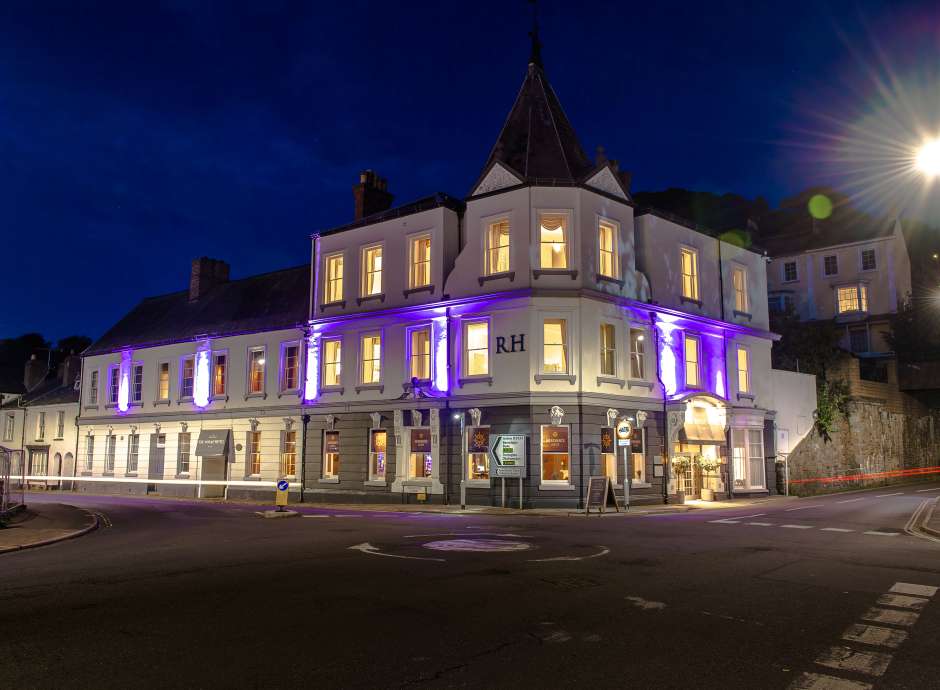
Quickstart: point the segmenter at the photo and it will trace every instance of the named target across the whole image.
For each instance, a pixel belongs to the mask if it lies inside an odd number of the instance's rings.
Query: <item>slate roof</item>
[[[46,405],[76,403],[80,400],[80,391],[74,389],[74,381],[64,386],[57,375],[46,379],[30,392],[24,394],[17,399],[12,400],[3,404],[0,409],[18,409],[24,407],[36,405]]]
[[[842,213],[835,212],[830,218],[823,220],[815,220],[807,213],[777,213],[759,221],[761,245],[766,249],[770,256],[785,256],[812,250],[887,237],[893,235],[895,222],[893,219],[873,218],[864,214],[847,211]]]
[[[197,301],[190,303],[188,290],[144,299],[84,352],[85,356],[111,352],[126,347],[146,347],[194,339],[198,336],[215,337],[224,335],[299,327],[309,319],[310,265],[306,265],[230,281],[217,286]]]
[[[23,367],[20,363],[19,365],[0,365],[0,392],[10,394],[20,394],[26,391],[23,381]]]
[[[527,182],[547,181],[574,183],[582,181],[595,167],[580,145],[578,138],[540,64],[530,62],[526,76],[474,189],[497,161],[519,174]]]
[[[465,203],[443,192],[439,192],[433,195],[396,207],[372,214],[356,221],[315,233],[311,237],[328,235],[340,232],[422,212],[440,207],[448,208],[459,214],[463,213],[466,207]]]

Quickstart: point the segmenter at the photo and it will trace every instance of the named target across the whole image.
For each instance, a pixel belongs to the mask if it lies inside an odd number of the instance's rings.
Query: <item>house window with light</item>
[[[546,319],[543,324],[543,373],[568,373],[568,366],[566,328],[566,321],[562,319]]]
[[[282,356],[281,391],[296,391],[299,387],[300,355],[300,348],[298,344],[290,344],[282,346]]]
[[[280,470],[281,476],[292,477],[296,475],[297,445],[297,432],[293,430],[282,432],[281,455],[281,463]]]
[[[329,304],[343,301],[344,258],[343,253],[336,253],[324,257],[325,271],[325,298],[324,303]]]
[[[603,276],[615,279],[619,277],[619,273],[617,245],[618,227],[613,223],[602,219],[598,224],[598,273]]]
[[[114,365],[108,369],[108,405],[118,405],[119,390],[120,370],[118,366]]]
[[[381,336],[378,334],[368,334],[361,337],[361,359],[362,357],[361,380],[361,384],[377,384],[381,382]]]
[[[143,376],[144,369],[143,364],[134,364],[131,371],[132,375],[131,390],[131,403],[142,404]]]
[[[191,440],[191,434],[188,432],[180,432],[178,436],[177,471],[177,475],[184,475],[188,474],[190,470]]]
[[[861,269],[865,271],[876,270],[876,255],[874,249],[865,249],[861,251]]]
[[[250,431],[247,433],[246,454],[246,465],[249,476],[259,476],[261,472],[261,431]]]
[[[130,474],[136,473],[138,471],[139,459],[139,434],[128,434],[128,451],[126,468],[126,472]]]
[[[758,429],[732,429],[732,460],[733,484],[735,489],[761,489],[765,488],[763,441],[763,431]]]
[[[645,380],[646,376],[646,334],[645,330],[636,328],[630,328],[630,378],[634,380]]]
[[[341,359],[342,341],[339,339],[329,339],[323,341],[323,381],[322,383],[323,387],[336,387],[341,385]]]
[[[539,215],[540,259],[540,268],[545,269],[566,269],[568,265],[568,215],[559,213],[544,213]]]
[[[193,355],[182,358],[181,364],[180,385],[180,395],[181,399],[192,399],[194,390],[194,374],[195,368]]]
[[[431,235],[422,235],[422,236],[411,238],[410,243],[410,256],[409,287],[412,289],[431,285]]]
[[[603,323],[600,326],[600,372],[602,376],[614,377],[616,374],[616,344],[615,325]]]
[[[476,376],[485,376],[489,374],[489,325],[487,321],[465,322],[464,329],[464,356],[465,376],[471,377]]]
[[[227,393],[227,353],[213,353],[212,378],[212,393],[213,397],[224,397]]]
[[[739,266],[735,266],[732,272],[732,284],[734,293],[735,311],[744,314],[749,313],[749,305],[747,287],[747,277],[746,268]]]
[[[361,296],[366,297],[380,295],[383,293],[383,245],[377,245],[369,247],[362,248],[361,271],[362,278],[361,285]]]
[[[99,374],[97,370],[90,372],[90,376],[88,392],[88,398],[87,403],[90,405],[97,405],[98,401],[98,382]]]
[[[425,327],[412,330],[410,332],[409,342],[410,378],[425,381],[431,379],[431,358],[430,335],[430,328]]]
[[[486,234],[486,248],[485,271],[486,275],[505,273],[510,270],[510,226],[508,218],[487,224]]]
[[[168,401],[170,396],[170,366],[169,362],[161,362],[158,366],[158,392],[157,401]]]
[[[336,480],[339,478],[340,466],[340,434],[336,431],[324,431],[323,446],[323,455],[322,478]]]
[[[739,346],[736,353],[737,359],[737,367],[738,389],[738,393],[750,393],[749,364],[749,353],[747,349]]]
[[[265,375],[265,367],[266,363],[265,352],[264,348],[254,348],[249,350],[248,357],[248,391],[249,395],[259,395],[264,393]]]
[[[685,381],[686,385],[692,387],[698,387],[700,384],[700,369],[699,358],[700,342],[698,337],[686,334],[684,340]]]
[[[837,288],[837,310],[839,314],[868,311],[868,290],[867,285],[861,285],[843,286]]]
[[[684,299],[699,301],[698,253],[696,250],[684,247],[680,249],[680,260],[682,284],[681,287],[681,294]]]

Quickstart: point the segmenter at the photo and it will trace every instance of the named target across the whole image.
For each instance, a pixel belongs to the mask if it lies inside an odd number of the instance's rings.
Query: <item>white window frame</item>
[[[320,390],[327,391],[342,389],[344,346],[344,338],[340,335],[333,337],[324,337],[320,339],[320,363],[321,368],[320,375]],[[330,341],[339,343],[339,370],[336,383],[326,384],[326,368],[328,363],[326,359],[327,345]]]
[[[45,439],[46,415],[45,411],[39,411],[37,415],[36,433],[35,440],[41,441]]]
[[[361,299],[377,298],[385,294],[386,287],[385,278],[385,263],[386,255],[384,242],[378,242],[360,246],[360,284],[359,295]],[[367,270],[366,264],[368,251],[376,248],[380,249],[381,268],[377,271],[370,272],[379,274],[379,288],[378,292],[367,292],[368,279],[370,274]]]
[[[15,433],[15,414],[7,414],[4,419],[4,424],[3,441],[12,441]]]
[[[106,435],[105,455],[104,474],[112,474],[115,472],[116,462],[116,449],[117,437],[113,432]]]
[[[296,477],[298,454],[297,445],[298,447],[298,431],[294,428],[284,429],[281,434],[279,474],[281,477],[291,479]],[[293,471],[289,473],[288,460],[288,436],[293,434],[292,439],[293,449],[292,453],[293,457]]]
[[[129,374],[129,405],[141,406],[143,403],[145,376],[145,369],[143,361],[136,361],[131,363]],[[138,371],[140,380],[139,395],[137,395],[137,379]]]
[[[572,222],[573,214],[570,209],[537,209],[535,216],[536,227],[535,234],[538,250],[538,266],[541,271],[571,271],[575,262],[573,253],[574,242]],[[561,215],[565,219],[562,227],[563,247],[565,262],[565,267],[542,266],[542,238],[541,234],[542,218],[549,215]]]
[[[172,367],[170,361],[166,360],[157,363],[156,376],[156,396],[155,400],[158,402],[169,402],[171,398],[171,381]],[[160,386],[161,370],[164,365],[166,365],[167,371],[167,387],[166,396],[161,396]]]
[[[60,440],[64,438],[65,420],[65,410],[59,410],[56,414],[56,432],[55,439]]]
[[[838,254],[827,254],[822,257],[823,261],[823,273],[825,277],[831,277],[838,276],[839,272],[839,258]],[[827,259],[833,259],[835,263],[835,270],[832,272],[828,272]]]
[[[615,220],[604,216],[596,215],[595,232],[595,238],[597,257],[597,275],[615,280],[619,280],[621,275],[620,262],[620,257],[621,249],[620,244],[621,224]],[[612,265],[612,274],[603,273],[601,269],[602,261],[601,263],[602,250],[600,245],[601,231],[601,225],[606,225],[611,227],[613,232]]]
[[[231,367],[231,358],[227,349],[223,350],[213,350],[211,354],[210,380],[209,384],[210,388],[210,400],[216,400],[220,399],[227,400],[229,395],[229,375]],[[223,377],[223,391],[221,394],[216,392],[216,371],[219,357],[224,357],[225,361]]]
[[[696,302],[701,302],[700,267],[700,251],[695,247],[688,245],[680,244],[679,249],[680,289],[680,296],[682,300]],[[687,254],[692,257],[692,265],[690,277],[690,284],[693,294],[686,294],[686,274],[684,271],[684,258]]]
[[[342,303],[345,297],[346,277],[347,269],[346,271],[345,251],[340,250],[331,252],[324,255],[323,260],[323,286],[324,306],[329,305]],[[331,279],[329,267],[331,259],[341,258],[341,270],[342,274],[339,279]],[[329,299],[331,283],[339,282],[339,296],[335,299]]]
[[[247,348],[247,359],[245,387],[246,393],[245,398],[258,397],[266,398],[267,382],[267,372],[269,368],[269,364],[267,354],[267,349],[265,345],[253,346]],[[261,391],[252,391],[252,374],[253,354],[261,352]]]
[[[799,262],[795,259],[791,260],[785,260],[781,262],[781,279],[783,283],[794,283],[799,282],[800,276]],[[794,267],[794,278],[790,279],[787,278],[787,265],[791,263]]]
[[[90,472],[93,471],[95,444],[95,437],[91,434],[86,435],[84,466],[86,472]]]
[[[424,378],[418,377],[419,382],[425,383],[433,380],[434,376],[434,354],[433,331],[432,326],[429,322],[407,327],[405,332],[406,338],[406,368],[407,380],[410,382],[413,377],[413,334],[420,331],[426,331],[428,335],[428,376]]]
[[[192,461],[192,436],[190,431],[181,432],[177,434],[177,453],[176,476],[181,477],[186,477],[190,476]],[[186,442],[185,447],[185,469],[182,467],[184,444],[183,445],[184,438]]]
[[[732,287],[734,299],[734,310],[740,314],[750,314],[750,303],[748,291],[748,270],[744,265],[736,263],[732,265]],[[736,281],[736,277],[740,277],[741,284],[741,288],[739,291]],[[739,303],[739,297],[741,298]]]
[[[744,487],[733,486],[733,491],[761,491],[766,490],[766,462],[764,458],[764,449],[763,428],[740,427],[732,429],[732,446],[731,450],[732,474],[732,484],[741,479],[738,475],[739,468],[737,464],[742,461],[745,470]],[[750,434],[753,432],[759,433],[761,442],[759,464],[761,468],[759,482],[755,482],[752,471],[752,462],[757,459],[751,452]],[[740,435],[744,435],[743,458],[737,457],[735,453],[740,447],[737,442]]]
[[[126,474],[134,475],[138,472],[139,464],[140,436],[138,433],[129,433],[128,437],[126,466],[125,470]]]
[[[263,467],[262,445],[263,445],[262,433],[260,429],[251,429],[246,433],[245,456],[245,472],[247,477],[260,477]],[[254,469],[252,459],[252,455],[257,455],[258,461],[257,473],[253,471]]]
[[[408,266],[408,288],[414,290],[414,289],[427,288],[433,286],[433,255],[434,243],[431,231],[423,231],[407,236]],[[427,240],[429,244],[428,250],[427,271],[427,282],[421,283],[416,283],[416,268],[417,266],[415,250],[419,241]]]
[[[835,307],[835,312],[838,316],[869,313],[869,300],[868,285],[865,283],[857,283],[838,285],[834,287]],[[858,308],[854,309],[842,310],[839,296],[840,290],[847,290],[852,288],[855,292],[855,303]],[[863,290],[864,292],[864,301],[863,298]]]
[[[571,319],[569,314],[542,314],[541,319],[539,361],[539,371],[544,376],[567,376],[571,374],[572,368],[571,354],[573,349],[571,346],[570,334],[571,330],[569,326]],[[545,367],[545,352],[547,345],[545,341],[545,327],[548,322],[554,322],[559,320],[563,326],[563,330],[562,334],[563,340],[561,344],[565,365],[565,369],[561,371],[547,371]]]
[[[697,389],[702,387],[702,360],[701,337],[693,333],[683,332],[683,347],[682,351],[683,357],[683,383],[686,388],[693,388]],[[696,361],[696,378],[694,382],[689,381],[688,361],[687,349],[689,340],[695,341]]]
[[[382,386],[384,379],[385,369],[384,365],[385,343],[384,336],[382,330],[370,330],[359,333],[359,370],[358,381],[360,386]],[[365,375],[365,365],[366,359],[364,355],[365,338],[379,337],[379,355],[378,360],[369,359],[369,361],[378,361],[379,374],[378,380],[374,381],[366,381],[364,377]]]
[[[877,252],[875,247],[864,247],[859,249],[859,271],[866,273],[877,271],[878,267],[878,259]],[[872,258],[874,265],[870,268],[864,268],[864,257],[866,252],[871,252]]]
[[[643,338],[642,342],[645,344],[650,344],[650,329],[630,324],[627,335],[627,346],[629,353],[628,379],[632,381],[648,381],[649,377],[649,373],[648,355],[649,357],[648,346],[644,348],[644,352],[640,354],[640,362],[642,370],[642,375],[639,379],[633,376],[633,363],[636,357],[633,345],[633,331],[639,331]]]
[[[618,324],[601,320],[598,333],[599,337],[598,348],[599,356],[598,369],[600,377],[609,378],[616,378],[620,372],[620,365],[618,353],[619,349],[618,347],[619,331]],[[613,372],[604,372],[604,359],[605,351],[602,333],[604,327],[608,327],[612,330],[613,336],[613,346],[610,351],[612,352]]]
[[[94,369],[89,372],[88,400],[85,402],[89,406],[97,406],[98,402],[100,383],[100,370]]]
[[[368,482],[373,485],[377,484],[386,485],[388,477],[388,449],[387,447],[389,435],[388,429],[383,427],[370,427],[368,432],[367,443],[368,466],[367,469]],[[373,473],[374,461],[379,453],[372,451],[371,441],[373,433],[378,431],[385,432],[386,446],[383,473],[381,476]],[[340,447],[342,452],[342,444]]]
[[[279,390],[281,394],[295,393],[299,391],[301,386],[302,372],[303,368],[302,363],[302,353],[301,342],[298,340],[280,342],[279,371]],[[295,386],[287,386],[286,367],[286,355],[289,347],[296,347],[296,359]]]
[[[106,407],[117,407],[120,397],[120,385],[121,369],[120,364],[115,363],[107,366],[107,386]]]
[[[483,270],[482,275],[487,276],[498,276],[507,274],[512,271],[512,223],[511,214],[498,214],[500,215],[490,216],[482,219],[483,231],[482,245],[483,249]],[[491,245],[490,231],[492,227],[506,222],[508,229],[508,244],[495,247]],[[495,250],[501,249],[504,245],[506,248],[507,262],[507,266],[505,270],[493,270],[493,265],[491,261],[491,253]]]
[[[736,382],[737,390],[739,394],[750,395],[752,392],[751,380],[752,382],[751,373],[752,363],[751,352],[749,348],[739,344],[735,346],[735,360]],[[743,353],[745,358],[745,368],[742,372],[740,365],[740,361],[741,353]],[[744,376],[744,387],[741,386],[742,373]]]
[[[460,365],[461,379],[470,380],[484,380],[492,376],[492,362],[493,344],[492,325],[490,317],[475,317],[461,320],[461,358]],[[487,330],[487,348],[486,353],[487,369],[485,373],[481,374],[473,374],[469,373],[469,351],[468,347],[469,343],[468,332],[470,326],[478,323],[482,323],[486,324]]]
[[[563,423],[558,425],[548,424],[543,424],[539,425],[539,484],[540,488],[558,488],[567,489],[573,487],[572,480],[572,447],[573,449],[571,424]],[[545,453],[542,441],[544,428],[553,426],[560,426],[568,428],[568,480],[544,479],[544,459]]]
[[[179,401],[190,401],[194,400],[196,371],[195,364],[195,354],[189,354],[179,357],[178,391]],[[184,395],[184,375],[187,361],[192,361],[193,380],[192,389],[188,395]]]

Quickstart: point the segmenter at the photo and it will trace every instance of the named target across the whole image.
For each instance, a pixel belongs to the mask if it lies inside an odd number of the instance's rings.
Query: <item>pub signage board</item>
[[[416,453],[431,453],[431,433],[430,428],[411,428],[411,452]]]
[[[541,436],[542,453],[569,453],[569,428],[566,426],[551,426],[547,425],[542,427]]]
[[[608,476],[594,476],[589,477],[587,493],[586,508],[586,513],[590,513],[591,509],[594,508],[599,512],[604,512],[608,505],[613,505],[616,511],[619,512],[619,506]]]
[[[328,431],[324,433],[324,453],[338,454],[340,451],[339,431]]]
[[[600,452],[604,454],[610,454],[615,453],[614,436],[614,429],[611,427],[601,427],[601,448]]]
[[[467,431],[467,443],[468,453],[486,453],[489,451],[490,439],[490,427],[469,427]]]
[[[370,452],[375,453],[386,453],[387,437],[387,433],[385,429],[373,429],[370,433]]]

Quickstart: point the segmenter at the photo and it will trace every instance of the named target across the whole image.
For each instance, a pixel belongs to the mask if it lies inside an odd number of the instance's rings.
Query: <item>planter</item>
[[[681,505],[685,503],[685,491],[677,491],[674,498],[674,504]]]
[[[715,491],[711,489],[707,489],[703,488],[701,491],[701,500],[706,501],[716,501],[715,495]]]

